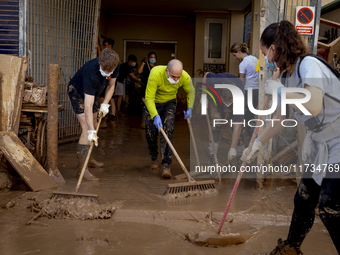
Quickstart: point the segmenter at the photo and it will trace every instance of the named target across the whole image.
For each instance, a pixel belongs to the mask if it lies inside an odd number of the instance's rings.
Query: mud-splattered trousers
[[[287,242],[295,247],[300,247],[304,239],[312,227],[315,216],[315,209],[319,203],[319,214],[320,218],[327,229],[338,252],[340,255],[340,177],[340,173],[332,172],[332,173],[328,172],[327,173],[320,186],[311,178],[312,173],[308,172],[304,172],[300,183],[294,198],[294,211],[292,217],[291,224],[288,236]],[[332,164],[334,170],[336,164]]]
[[[162,121],[163,128],[168,137],[171,142],[173,141],[172,136],[175,126],[175,118],[176,106],[177,102],[175,98],[172,100],[165,103],[156,103],[156,108],[159,115]],[[146,119],[145,123],[146,127],[146,138],[147,140],[149,153],[153,160],[157,159],[158,151],[158,130],[154,124],[154,120],[151,117],[147,109],[146,110]],[[172,162],[172,156],[173,152],[162,135],[161,134],[160,143],[160,147],[162,160],[162,164],[166,163],[171,164]]]
[[[85,108],[84,105],[84,96],[80,94],[76,88],[72,85],[68,85],[68,95],[73,109],[76,114],[80,114],[84,113]],[[93,113],[94,113],[98,112],[99,108],[99,98],[96,98],[93,105]]]

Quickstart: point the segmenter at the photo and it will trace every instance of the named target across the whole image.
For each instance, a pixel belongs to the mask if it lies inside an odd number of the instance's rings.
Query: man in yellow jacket
[[[156,66],[151,70],[146,89],[145,102],[147,110],[146,123],[146,138],[147,140],[149,153],[152,159],[151,168],[156,170],[158,167],[158,162],[157,158],[158,154],[158,147],[157,140],[159,128],[163,128],[172,143],[172,134],[174,130],[176,106],[177,102],[176,97],[179,88],[182,87],[187,94],[187,111],[184,112],[184,118],[191,118],[192,114],[192,110],[195,94],[195,90],[192,84],[190,75],[185,70],[184,72],[182,62],[176,59],[170,60],[167,66],[162,65]],[[162,161],[162,178],[171,178],[170,164],[172,163],[172,151],[163,136],[161,136],[160,144]]]

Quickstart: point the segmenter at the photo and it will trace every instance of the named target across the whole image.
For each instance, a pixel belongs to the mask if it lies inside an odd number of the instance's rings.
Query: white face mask
[[[130,64],[132,65],[130,66],[135,67],[136,66],[136,62],[134,62]]]
[[[179,79],[176,81],[171,78],[169,73],[167,73],[168,75],[167,81],[168,80],[170,84],[174,85],[178,83],[179,81]]]
[[[101,68],[100,66],[100,70],[99,70],[102,76],[107,78],[111,76],[113,73],[113,71],[107,74],[101,69]]]

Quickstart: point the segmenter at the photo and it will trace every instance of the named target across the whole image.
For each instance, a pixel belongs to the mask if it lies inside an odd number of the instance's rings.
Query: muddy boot
[[[159,163],[157,159],[153,160],[152,161],[152,162],[150,166],[151,169],[158,169],[159,165]]]
[[[164,178],[170,178],[172,177],[169,164],[168,163],[164,163],[162,169],[161,168],[162,174],[160,175]]]
[[[292,247],[287,244],[280,238],[278,241],[278,245],[273,251],[269,253],[265,253],[264,255],[300,255],[304,254],[300,251],[300,249]],[[259,254],[254,254],[257,255],[261,255]]]
[[[92,156],[91,154],[88,165],[89,167],[98,168],[102,168],[104,165],[104,163],[96,161]]]
[[[90,145],[86,145],[78,144],[77,149],[78,170],[77,174],[77,178],[79,178],[80,175],[85,161],[90,147]],[[99,178],[96,177],[89,172],[88,168],[86,168],[85,171],[83,178],[83,180],[92,181],[99,181]]]
[[[115,128],[116,126],[116,115],[112,115],[112,113],[108,119],[108,125],[111,127]]]

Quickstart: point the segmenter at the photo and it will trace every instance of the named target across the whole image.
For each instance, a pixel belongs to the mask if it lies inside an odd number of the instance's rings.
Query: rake
[[[213,194],[217,193],[215,186],[215,180],[196,181],[191,177],[188,171],[184,165],[178,154],[168,137],[161,126],[159,129],[166,140],[169,146],[173,152],[187,178],[187,182],[173,184],[169,184],[164,194],[164,195],[168,195],[175,198],[180,197],[187,197],[196,195]]]

